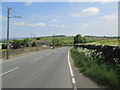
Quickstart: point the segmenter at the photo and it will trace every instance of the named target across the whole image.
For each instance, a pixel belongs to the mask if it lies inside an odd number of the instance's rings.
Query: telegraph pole
[[[7,59],[9,59],[9,28],[10,18],[21,18],[21,16],[18,16],[10,17],[10,9],[12,8],[8,8],[7,11]]]
[[[9,27],[10,15],[10,9],[12,8],[8,8],[7,15],[7,59],[9,59]]]

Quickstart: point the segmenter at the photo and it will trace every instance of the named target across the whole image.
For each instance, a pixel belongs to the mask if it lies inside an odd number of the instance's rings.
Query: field
[[[85,37],[86,39],[86,43],[84,44],[90,44],[101,45],[105,45],[118,46],[118,42],[120,42],[120,39],[109,38],[103,37]],[[68,36],[64,37],[41,37],[41,40],[49,40],[47,41],[51,43],[53,38],[55,38],[62,41],[63,43],[63,45],[73,45],[74,40],[74,36]]]
[[[94,44],[95,45],[107,45],[114,46],[118,46],[118,45],[120,41],[120,39],[113,38],[99,37],[85,37],[86,39],[86,43],[83,44],[87,45],[89,44],[92,45]],[[68,46],[66,45],[70,46],[68,45],[74,45],[73,41],[74,43],[74,36],[67,36],[63,37],[57,36],[59,37],[52,37],[48,36],[46,37],[40,37],[40,40],[47,40],[50,44],[52,42],[53,38],[55,38],[59,40],[63,43],[63,46]],[[29,38],[30,41],[36,40],[38,38],[36,37],[34,38]],[[0,42],[4,43],[7,41],[2,41]],[[23,40],[25,39],[20,39]]]
[[[91,45],[105,45],[114,46],[118,46],[120,41],[120,39],[110,39],[106,40],[102,40],[90,43],[86,43],[86,45],[90,44]]]

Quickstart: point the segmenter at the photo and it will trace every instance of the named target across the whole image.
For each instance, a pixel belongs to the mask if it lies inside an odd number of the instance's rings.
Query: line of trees
[[[9,43],[9,47],[15,49],[17,49],[25,47],[33,46],[34,47],[39,45],[34,41],[31,43],[31,46],[30,44],[31,40],[27,38],[28,39],[18,40],[14,40],[10,42]],[[7,44],[5,43],[2,44],[2,49],[7,49]]]

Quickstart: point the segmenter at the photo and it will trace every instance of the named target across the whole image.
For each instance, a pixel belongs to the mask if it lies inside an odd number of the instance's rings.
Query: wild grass
[[[80,71],[81,72],[85,74],[85,75],[90,77],[94,80],[100,84],[104,85],[113,89],[120,89],[119,82],[120,84],[120,79],[119,79],[120,77],[118,73],[119,73],[115,67],[114,66],[110,66],[113,64],[109,64],[104,62],[99,62],[102,61],[103,61],[104,57],[101,56],[101,53],[95,53],[95,51],[94,50],[90,50],[81,48],[73,48],[69,51],[71,51],[71,55],[73,59],[74,63],[74,66],[78,68]]]

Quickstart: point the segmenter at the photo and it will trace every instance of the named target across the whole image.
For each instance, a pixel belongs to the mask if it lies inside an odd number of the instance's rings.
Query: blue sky
[[[109,36],[114,36],[118,35],[118,15],[117,17],[118,9],[118,3],[108,2],[110,3],[92,2],[3,2],[2,5],[2,14],[0,17],[0,18],[2,21],[2,35],[4,39],[6,36],[6,20],[7,8],[5,7],[9,7],[11,8],[11,12],[10,16],[13,17],[16,15],[16,16],[20,16],[23,18],[11,18],[10,21],[10,37],[13,38],[25,37],[38,36],[44,36],[58,34],[70,35],[68,36],[79,34],[77,33],[84,35],[90,35]],[[2,19],[1,17],[2,15]]]

